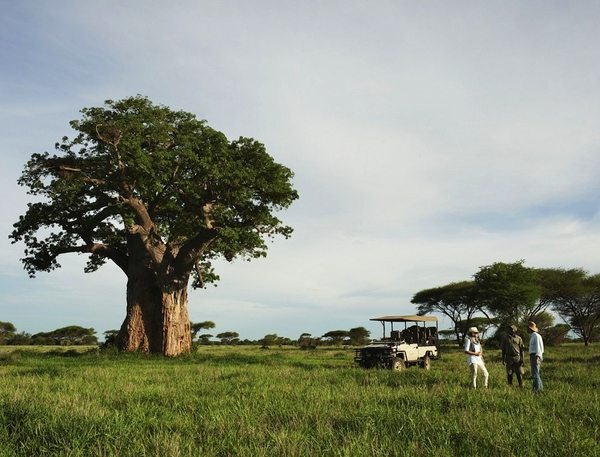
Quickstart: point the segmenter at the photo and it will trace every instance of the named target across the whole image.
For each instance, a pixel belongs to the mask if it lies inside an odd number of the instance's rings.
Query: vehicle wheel
[[[392,363],[391,368],[393,371],[401,371],[405,368],[405,364],[403,360],[398,358],[399,359],[395,359]]]
[[[425,355],[421,364],[421,367],[426,370],[430,370],[431,366],[431,360],[428,355]]]

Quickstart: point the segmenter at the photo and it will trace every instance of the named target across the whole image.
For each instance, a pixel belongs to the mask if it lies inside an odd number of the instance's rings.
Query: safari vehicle
[[[439,358],[439,354],[437,346],[438,330],[438,318],[433,316],[425,316],[409,315],[407,316],[386,316],[369,319],[373,321],[380,321],[383,327],[383,336],[381,340],[375,340],[367,346],[357,349],[354,360],[363,368],[388,368],[394,370],[401,370],[414,364],[428,370],[431,366],[431,360]],[[386,323],[389,323],[389,336],[386,336]],[[405,327],[402,329],[395,329],[394,324],[398,327]]]

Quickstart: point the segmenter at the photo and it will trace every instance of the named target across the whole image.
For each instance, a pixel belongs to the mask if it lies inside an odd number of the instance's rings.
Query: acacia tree
[[[330,339],[332,345],[338,345],[342,343],[343,339],[349,336],[349,332],[345,330],[334,330],[326,333],[321,337]]]
[[[361,326],[362,327],[351,328],[348,332],[348,336],[352,345],[361,345],[368,344],[370,335],[370,331],[365,328]]]
[[[211,329],[215,328],[215,323],[212,321],[202,321],[204,322],[192,323],[191,324],[192,340],[194,340],[199,332],[204,329]]]
[[[545,270],[546,286],[543,290],[543,294],[551,301],[554,310],[560,315],[563,320],[571,325],[572,330],[582,338],[587,347],[593,339],[595,333],[600,325],[600,274],[590,276],[584,269],[555,269],[553,270]]]
[[[485,317],[489,317],[488,312],[496,316],[501,326],[524,322],[543,312],[549,304],[546,300],[540,300],[541,288],[537,281],[535,270],[524,266],[524,261],[519,261],[512,263],[506,263],[498,262],[481,268],[474,276],[475,287],[477,292],[477,298],[480,303],[480,308],[487,313]]]
[[[16,332],[16,327],[10,322],[6,322],[0,321],[0,344],[6,344],[6,342],[15,336]]]
[[[258,341],[260,343],[262,348],[268,348],[269,346],[280,345],[281,347],[283,338],[278,336],[277,334],[268,334]]]
[[[238,343],[239,341],[239,334],[236,332],[231,331],[227,331],[218,334],[215,336],[221,340],[221,344],[225,344],[229,345]]]
[[[210,340],[213,336],[214,335],[206,333],[204,334],[200,334],[198,337],[197,342],[204,345],[207,345],[211,343]]]
[[[317,338],[313,338],[311,334],[305,332],[300,335],[297,341],[297,343],[300,349],[304,350],[309,349],[316,349],[317,345],[319,344],[319,340]]]
[[[31,340],[32,344],[68,345],[92,345],[97,343],[96,331],[92,328],[86,328],[79,326],[68,326],[48,332],[42,332],[32,335]]]
[[[447,316],[452,322],[454,327],[453,329],[457,344],[462,347],[467,330],[470,326],[473,316],[478,310],[478,304],[475,293],[473,281],[462,281],[452,283],[439,287],[427,289],[417,292],[412,298],[411,303],[418,305],[418,314],[423,315],[438,312]]]
[[[27,211],[14,226],[11,239],[25,242],[24,265],[30,276],[59,267],[58,256],[70,253],[90,255],[84,271],[92,272],[108,261],[114,262],[127,277],[127,314],[117,337],[118,347],[126,351],[142,350],[173,356],[191,350],[191,331],[187,307],[189,281],[197,288],[219,279],[211,266],[215,259],[254,258],[266,256],[266,238],[276,235],[290,236],[292,229],[281,222],[273,213],[289,206],[298,196],[291,183],[293,172],[273,160],[261,143],[249,138],[231,141],[192,114],[155,105],[145,97],[138,96],[116,101],[106,101],[104,106],[82,109],[82,119],[70,123],[76,134],[74,138],[63,137],[56,145],[57,154],[37,153],[31,157],[19,181],[38,201],[29,204]]]

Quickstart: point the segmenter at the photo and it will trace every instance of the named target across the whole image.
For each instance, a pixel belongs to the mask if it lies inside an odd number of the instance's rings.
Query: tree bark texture
[[[129,262],[127,289],[127,313],[118,335],[117,341],[120,350],[132,352],[136,351],[158,353],[168,356],[175,356],[191,351],[191,329],[188,311],[187,281],[181,281],[179,287],[166,287],[160,285],[156,273],[148,260],[143,250],[139,249],[132,249],[133,253]]]
[[[157,285],[152,272],[148,272],[145,278],[129,278],[127,289],[127,314],[119,333],[118,340],[120,349],[126,351],[136,351],[158,353],[168,356],[175,356],[191,351],[191,332],[189,316],[187,306],[188,301],[187,288],[166,292],[161,290]]]

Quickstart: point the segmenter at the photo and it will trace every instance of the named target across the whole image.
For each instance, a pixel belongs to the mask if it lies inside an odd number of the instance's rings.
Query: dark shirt
[[[520,360],[522,356],[524,346],[521,337],[517,335],[507,335],[507,336],[502,347],[502,354],[503,360]]]

